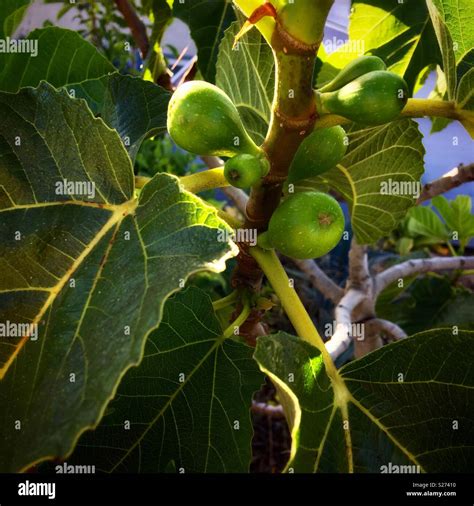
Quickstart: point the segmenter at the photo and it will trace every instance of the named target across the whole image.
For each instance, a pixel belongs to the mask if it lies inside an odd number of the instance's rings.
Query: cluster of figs
[[[168,120],[168,131],[175,143],[182,148],[197,155],[226,157],[224,174],[229,184],[239,188],[251,188],[260,185],[271,168],[264,150],[256,145],[244,127],[238,111],[229,96],[217,87],[204,81],[192,81],[179,86],[169,103]],[[399,116],[408,99],[408,90],[405,81],[395,73],[386,70],[384,62],[376,56],[362,56],[352,61],[329,82],[315,92],[318,115],[335,114],[362,125],[373,126],[390,122]],[[338,244],[344,231],[345,223],[343,211],[337,201],[330,195],[314,191],[288,193],[269,220],[268,230],[260,234],[258,244],[264,248],[274,248],[288,256],[301,259],[316,258],[326,254]],[[341,162],[346,153],[348,143],[346,133],[342,127],[338,126],[316,129],[305,138],[299,147],[289,168],[287,183],[293,185],[299,181],[321,175]]]

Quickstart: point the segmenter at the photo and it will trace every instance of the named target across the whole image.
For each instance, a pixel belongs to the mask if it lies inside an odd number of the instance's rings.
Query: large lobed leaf
[[[431,203],[437,211],[427,206],[418,206],[410,209],[407,215],[406,226],[406,231],[412,239],[416,239],[419,246],[425,244],[447,243],[454,240],[459,242],[461,252],[463,252],[466,246],[474,235],[474,216],[472,213],[472,202],[470,196],[466,195],[459,195],[454,199],[450,201],[442,195],[438,195],[431,200]]]
[[[456,100],[458,107],[470,111],[474,111],[474,67],[463,76],[460,82],[458,87]]]
[[[348,151],[341,163],[318,178],[298,182],[296,190],[310,190],[324,183],[340,193],[349,204],[353,229],[360,244],[371,243],[388,234],[406,214],[407,210],[416,203],[416,191],[424,168],[423,157],[425,151],[421,141],[422,137],[416,125],[412,120],[404,119],[380,127],[359,129],[355,126],[348,132],[349,142]],[[412,194],[406,194],[406,190],[411,186]]]
[[[241,26],[236,22],[227,30],[219,51],[218,66],[216,84],[227,93],[237,107],[248,132],[257,143],[261,144],[265,138],[267,132],[270,119],[275,82],[274,60],[271,49],[257,30],[252,30],[240,39],[238,44],[233,48],[235,38]]]
[[[30,39],[38,38],[38,55],[35,59],[26,54],[9,54],[4,72],[0,74],[0,88],[9,91],[16,91],[21,87],[38,85],[43,80],[57,87],[66,87],[73,98],[84,98],[95,115],[99,115],[106,124],[118,132],[133,162],[143,139],[166,132],[167,106],[171,95],[168,91],[152,83],[139,78],[113,72],[114,68],[96,48],[76,33],[62,28],[47,28],[32,32]],[[64,60],[69,62],[68,68],[64,64]],[[23,70],[18,72],[17,67]]]
[[[213,309],[209,296],[197,288],[190,288],[169,299],[165,305],[161,325],[148,338],[143,360],[138,368],[131,369],[120,384],[116,398],[110,404],[106,414],[98,428],[82,437],[75,452],[68,462],[93,463],[98,470],[109,472],[166,472],[171,470],[182,472],[247,472],[250,464],[252,429],[249,410],[253,393],[263,384],[263,377],[252,357],[253,349],[244,344],[222,336],[222,329]]]
[[[255,357],[263,371],[270,375],[281,397],[293,436],[291,458],[287,466],[297,472],[386,472],[394,466],[411,466],[403,469],[413,472],[464,472],[472,469],[474,462],[474,422],[472,416],[474,405],[474,332],[461,331],[455,336],[451,330],[438,329],[419,334],[385,347],[343,367],[332,381],[328,378],[320,352],[310,345],[285,333],[259,338]]]
[[[80,83],[68,86],[69,93],[78,98],[84,98],[93,112],[101,117],[106,124],[118,132],[133,162],[143,140],[148,137],[165,133],[167,129],[167,109],[171,94],[163,88],[139,78],[113,73],[94,79],[84,81]]]
[[[474,118],[472,118],[472,113],[474,113],[474,68],[470,68],[463,76],[459,83],[456,97],[457,107],[471,112],[471,117],[461,121],[463,125],[470,135],[473,140],[474,138]]]
[[[32,31],[26,39],[38,40],[38,53],[36,57],[28,53],[12,53],[7,56],[4,67],[0,71],[0,90],[12,92],[17,92],[20,88],[29,86],[36,87],[43,79],[56,87],[78,83],[88,79],[92,79],[100,77],[115,70],[112,64],[98,52],[96,48],[86,41],[76,32],[61,28],[49,27]]]
[[[36,89],[28,88],[15,95],[0,93],[0,270],[0,322],[37,325],[38,340],[30,340],[24,332],[20,337],[2,337],[0,348],[0,405],[9,407],[0,411],[0,471],[16,471],[49,457],[67,455],[82,432],[98,423],[124,372],[140,361],[146,337],[159,323],[165,298],[180,288],[191,273],[204,269],[219,270],[224,267],[224,260],[235,253],[233,244],[218,241],[218,232],[228,227],[217,217],[216,211],[180,187],[178,178],[160,173],[135,198],[132,165],[118,134],[93,116],[83,101],[72,100],[65,91],[58,92],[44,82]],[[73,183],[92,183],[96,193],[83,196],[77,188],[72,194],[57,193],[58,185],[64,179]]]
[[[417,206],[410,209],[406,217],[406,230],[408,235],[413,238],[421,238],[426,242],[423,244],[436,244],[448,242],[451,237],[448,229],[434,210],[427,206]]]

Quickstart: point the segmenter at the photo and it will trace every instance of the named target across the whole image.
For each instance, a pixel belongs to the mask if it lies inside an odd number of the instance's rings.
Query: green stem
[[[349,421],[348,401],[352,397],[328,352],[321,337],[315,327],[304,306],[295,291],[291,286],[287,275],[274,250],[263,250],[255,246],[249,250],[251,254],[259,264],[280,300],[284,309],[295,329],[300,337],[318,349],[321,353],[326,373],[331,381],[334,394],[334,404],[340,408],[343,420]],[[351,442],[349,429],[344,431],[346,448],[351,451]],[[348,471],[353,472],[352,465]]]
[[[326,348],[323,340],[319,334],[299,297],[293,287],[291,286],[290,281],[283,267],[274,250],[264,250],[258,247],[253,247],[248,251],[258,263],[279,298],[286,313],[297,333],[301,338],[319,350],[323,358],[327,373],[335,385],[340,385],[342,381],[335,366],[333,361]]]
[[[180,178],[180,182],[185,189],[186,190],[193,193],[198,193],[203,191],[215,189],[217,188],[230,186],[224,175],[224,169],[220,166],[219,168],[211,169],[186,176]]]
[[[237,300],[238,292],[239,291],[235,290],[232,293],[218,300],[214,301],[212,303],[214,311],[217,311],[227,307],[232,304]]]
[[[448,249],[449,249],[452,256],[454,257],[458,256],[458,255],[450,241],[448,241],[446,242]]]
[[[223,338],[229,338],[235,335],[235,329],[240,327],[247,319],[251,312],[250,303],[246,297],[243,301],[243,307],[242,311],[235,321],[226,328],[223,333]]]
[[[299,337],[320,350],[325,360],[326,367],[336,369],[327,351],[323,341],[295,290],[291,285],[290,281],[285,271],[274,250],[264,250],[258,247],[252,247],[249,252],[258,263],[279,298],[284,309]]]
[[[225,178],[223,168],[215,168],[189,175],[180,178],[180,182],[184,188],[186,190],[192,193],[197,193],[208,190],[229,186],[229,184]],[[142,176],[135,176],[135,188],[143,188],[151,179],[150,177]]]
[[[442,117],[459,120],[464,119],[468,116],[468,112],[461,109],[457,109],[454,102],[430,99],[409,99],[400,116],[413,118],[420,117]],[[328,114],[320,117],[316,122],[315,129],[327,128],[332,126],[350,124],[350,120],[338,115],[332,114]]]
[[[290,281],[274,250],[265,250],[255,247],[250,249],[250,254],[256,259],[269,281],[275,292],[279,297],[283,307],[299,336],[306,341],[321,350],[325,347],[322,339],[297,294],[295,290],[291,286]]]
[[[334,114],[329,114],[321,116],[317,119],[315,124],[314,129],[320,129],[327,128],[339,125],[347,125],[351,123],[351,121],[341,116]]]
[[[459,115],[454,102],[431,99],[409,99],[401,114],[407,117],[422,117],[427,116],[438,117],[442,117],[454,119],[458,119]]]

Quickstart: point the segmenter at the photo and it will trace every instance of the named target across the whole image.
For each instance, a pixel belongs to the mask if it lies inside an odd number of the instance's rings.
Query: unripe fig
[[[318,192],[304,192],[291,195],[285,199],[275,211],[270,220],[268,230],[259,236],[258,244],[264,247],[272,246],[282,253],[292,258],[303,259],[317,258],[326,254],[338,244],[344,231],[345,221],[342,209],[334,198],[326,194]]]
[[[339,163],[345,155],[347,148],[345,140],[346,134],[344,130],[340,125],[328,128],[320,129],[314,131],[307,137],[302,142],[297,151],[290,167],[287,182],[293,183],[299,180],[305,179],[317,176],[327,171]]]
[[[168,116],[168,132],[176,144],[182,148],[192,153],[203,156],[225,156],[230,157],[243,153],[258,155],[261,151],[250,138],[244,127],[236,107],[225,93],[217,87],[204,81],[192,81],[183,84],[175,91],[169,103]]]
[[[317,107],[320,114],[332,113],[340,115],[352,121],[367,125],[378,125],[392,121],[399,116],[408,99],[408,88],[403,78],[394,73],[386,71],[374,71],[363,75],[336,91],[325,93],[316,92]]]
[[[376,56],[365,55],[353,60],[348,64],[328,83],[319,89],[320,92],[329,92],[337,90],[356,79],[360,76],[373,71],[386,70],[386,66],[383,60]]]
[[[242,154],[234,157],[226,162],[224,168],[224,175],[227,180],[232,186],[240,188],[248,188],[256,184],[268,173],[270,165],[268,161],[265,157],[258,157],[246,154]]]
[[[314,45],[322,40],[325,25],[328,14],[335,0],[293,0],[287,2],[277,10],[278,19],[284,29],[294,38],[308,45]]]

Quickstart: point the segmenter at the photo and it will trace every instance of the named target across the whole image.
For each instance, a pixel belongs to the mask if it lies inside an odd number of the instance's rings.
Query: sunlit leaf
[[[198,288],[190,288],[169,299],[165,306],[161,326],[150,335],[145,350],[144,358],[140,366],[129,371],[120,386],[116,397],[109,406],[108,412],[97,429],[83,436],[73,457],[74,462],[93,462],[102,472],[166,472],[170,463],[181,472],[247,472],[250,464],[252,430],[249,410],[252,396],[264,381],[252,357],[253,349],[232,339],[223,338],[220,324],[213,310],[210,298]],[[129,420],[130,426],[124,425],[124,420]]]
[[[83,101],[72,100],[65,91],[59,93],[44,82],[38,89],[28,88],[15,95],[0,93],[0,269],[0,321],[30,326],[18,336],[6,335],[0,341],[0,405],[9,407],[0,411],[0,471],[18,471],[51,456],[64,457],[69,453],[82,432],[98,423],[122,376],[128,368],[140,362],[147,335],[159,324],[165,299],[179,289],[190,274],[203,270],[222,270],[226,258],[235,255],[235,245],[219,239],[219,232],[230,229],[217,217],[216,210],[182,189],[177,178],[159,173],[142,189],[139,198],[135,197],[132,164],[118,134],[94,117]],[[15,428],[16,421],[21,421],[21,431]]]
[[[227,93],[237,107],[247,130],[256,142],[262,143],[266,135],[270,118],[274,87],[274,61],[271,49],[257,30],[251,30],[240,39],[238,45],[233,49],[234,39],[241,26],[235,22],[227,31],[220,47],[216,80],[217,85]]]
[[[330,379],[319,351],[301,340],[284,333],[259,338],[255,356],[262,370],[269,374],[277,388],[292,432],[293,442],[290,461],[287,467],[295,472],[386,472],[394,466],[406,466],[403,472],[462,472],[474,463],[474,422],[472,416],[474,405],[474,332],[460,331],[454,335],[451,329],[438,329],[418,334],[382,348],[344,366],[334,378]]]
[[[92,45],[74,31],[56,27],[49,27],[42,29],[35,30],[28,35],[27,40],[37,41],[38,47],[38,53],[35,57],[32,53],[11,53],[6,56],[4,67],[0,69],[0,90],[14,92],[23,87],[29,86],[36,87],[43,79],[56,87],[78,83],[88,79],[98,78],[115,70],[112,64]]]

